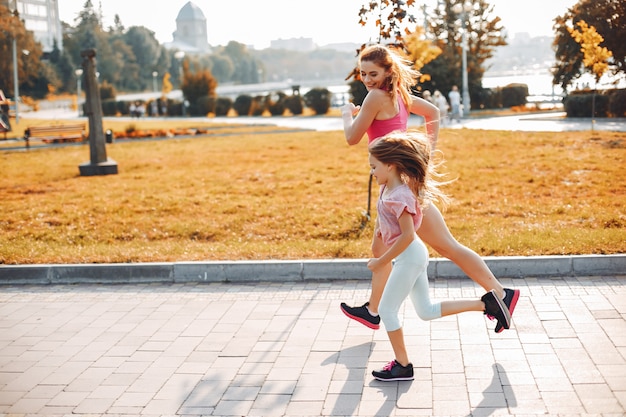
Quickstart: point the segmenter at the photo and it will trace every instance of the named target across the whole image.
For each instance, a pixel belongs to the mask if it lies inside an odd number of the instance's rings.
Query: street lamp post
[[[80,118],[81,114],[80,100],[81,90],[81,77],[83,73],[83,70],[79,68],[75,70],[75,72],[77,83],[77,105],[78,115]]]
[[[462,28],[462,87],[463,115],[465,116],[470,114],[471,105],[468,83],[467,51],[468,47],[467,29],[466,22],[468,13],[473,9],[473,5],[469,2],[465,2],[464,4],[457,4],[453,6],[453,12],[461,16]]]
[[[12,43],[13,66],[14,84],[14,92],[15,114],[15,121],[17,125],[19,122],[19,89],[18,72],[17,49],[16,41],[16,37],[14,35]]]
[[[152,73],[153,81],[153,92],[157,92],[157,79],[158,73],[157,71],[153,71]]]
[[[15,120],[16,124],[19,123],[19,91],[18,68],[18,63],[16,35],[16,30],[14,27],[13,32],[12,48],[13,68],[14,94],[15,110]],[[14,7],[13,11],[14,17],[18,18],[17,0],[13,0]]]
[[[184,80],[184,76],[183,61],[185,55],[185,51],[178,51],[174,55],[177,60],[179,60],[180,66],[180,86],[182,102],[182,115],[185,116],[186,114],[187,101],[184,96],[182,89],[183,84]]]
[[[179,81],[181,86],[181,88],[184,80],[183,69],[183,60],[185,56],[185,52],[183,51],[177,51],[174,56],[179,62],[180,67],[179,72]]]

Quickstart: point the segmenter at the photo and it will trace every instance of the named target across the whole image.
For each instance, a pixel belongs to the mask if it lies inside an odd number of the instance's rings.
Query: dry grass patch
[[[366,145],[347,147],[342,132],[261,133],[203,136],[186,139],[116,143],[107,147],[108,156],[118,162],[119,175],[99,177],[79,177],[77,166],[90,158],[88,146],[0,154],[3,170],[0,185],[1,213],[0,262],[10,264],[120,262],[144,262],[200,260],[367,258],[373,225],[370,221],[362,231],[362,213],[366,207],[368,166]],[[483,255],[526,255],[626,253],[625,177],[626,134],[605,132],[590,140],[590,132],[562,133],[537,133],[443,130],[439,144],[447,159],[445,170],[459,179],[446,188],[455,200],[445,215],[453,234],[462,242]]]

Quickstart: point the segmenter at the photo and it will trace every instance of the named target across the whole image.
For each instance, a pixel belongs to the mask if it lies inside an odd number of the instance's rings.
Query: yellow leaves
[[[162,86],[162,93],[165,95],[172,91],[173,87],[171,82],[170,79],[171,75],[167,71],[163,77]]]
[[[581,45],[581,51],[583,54],[583,65],[588,69],[596,76],[596,80],[599,80],[608,69],[608,61],[614,54],[605,47],[600,47],[600,43],[604,42],[604,38],[596,31],[595,27],[588,25],[585,21],[581,20],[577,24],[581,31],[567,27],[568,31],[575,41]]]
[[[431,41],[424,38],[424,30],[421,26],[417,26],[415,32],[407,34],[404,38],[405,47],[408,52],[408,59],[414,63],[414,68],[419,71],[427,64],[439,56],[443,52],[440,48],[434,45]]]

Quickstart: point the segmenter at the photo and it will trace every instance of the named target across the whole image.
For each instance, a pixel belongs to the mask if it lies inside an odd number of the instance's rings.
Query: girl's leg
[[[422,224],[417,233],[419,237],[441,255],[449,259],[459,266],[463,272],[487,291],[494,290],[502,299],[506,295],[503,287],[490,270],[484,261],[477,253],[458,242],[451,234],[438,208],[432,203],[424,212]]]
[[[388,336],[393,349],[396,361],[401,365],[405,367],[410,363],[406,349],[403,333],[402,327],[396,330],[388,332]]]
[[[397,257],[381,298],[379,313],[384,324],[397,361],[401,366],[406,366],[410,363],[406,349],[399,315],[399,311],[406,297],[413,292],[419,280],[425,278],[428,262],[428,251],[422,242],[416,238],[402,254]],[[426,276],[426,286],[428,285]]]

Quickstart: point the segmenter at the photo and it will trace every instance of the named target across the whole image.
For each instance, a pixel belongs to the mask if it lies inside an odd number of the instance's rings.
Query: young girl
[[[433,150],[436,146],[439,129],[439,110],[434,104],[410,94],[410,88],[417,83],[419,74],[389,48],[381,45],[373,45],[364,49],[359,56],[360,78],[369,92],[359,108],[350,102],[341,108],[345,135],[348,145],[357,145],[367,132],[370,144],[380,137],[395,130],[407,130],[409,113],[420,115],[424,118],[426,130]],[[425,212],[421,227],[417,232],[422,240],[440,254],[454,262],[473,280],[486,290],[495,290],[498,296],[502,298],[509,311],[513,313],[519,294],[519,290],[505,289],[492,273],[479,255],[456,240],[451,234],[438,208],[432,203]],[[372,273],[372,287],[369,302],[357,307],[352,307],[342,302],[341,309],[349,317],[373,329],[379,329],[378,305],[392,265],[388,264],[382,266]],[[379,237],[373,236],[372,251],[375,257],[379,256],[388,248]],[[506,328],[503,323],[497,323],[495,331],[499,332]]]
[[[396,358],[381,370],[373,371],[375,379],[386,381],[413,380],[413,368],[407,354],[398,312],[405,299],[409,296],[419,317],[426,321],[467,311],[478,311],[495,316],[501,323],[508,323],[510,317],[506,308],[493,289],[478,300],[463,300],[434,303],[430,301],[427,272],[428,250],[415,233],[419,228],[423,218],[422,208],[430,204],[433,199],[445,200],[445,195],[439,190],[433,167],[430,163],[431,149],[428,140],[416,134],[394,132],[379,139],[370,146],[369,162],[372,174],[380,186],[380,195],[377,205],[378,218],[376,224],[375,233],[383,242],[387,248],[382,254],[369,260],[368,268],[374,272],[394,262],[380,301],[379,313],[387,331]]]

